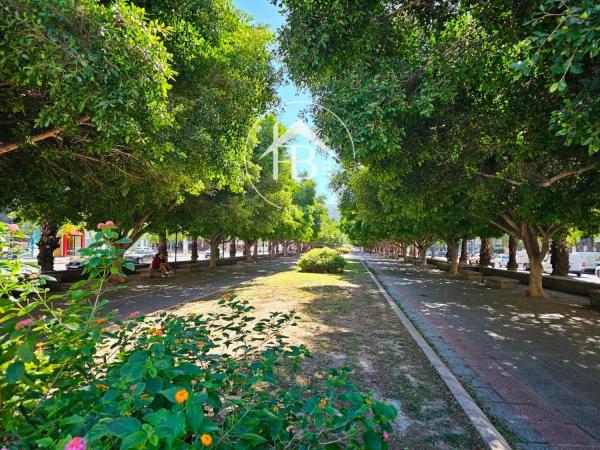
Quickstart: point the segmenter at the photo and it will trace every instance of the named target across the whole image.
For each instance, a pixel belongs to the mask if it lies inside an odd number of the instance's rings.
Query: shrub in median
[[[325,273],[337,273],[342,272],[345,267],[347,262],[336,250],[327,247],[310,250],[302,256],[298,262],[298,265],[302,271],[308,272]]]
[[[352,249],[350,247],[346,246],[342,246],[335,249],[341,254],[347,254],[351,253]]]
[[[90,257],[85,269],[89,279],[73,285],[65,296],[47,296],[42,280],[13,261],[0,259],[0,399],[0,446],[11,450],[33,448],[72,449],[304,448],[385,448],[396,412],[393,407],[357,390],[347,379],[348,370],[332,370],[325,382],[300,385],[293,373],[308,352],[305,347],[287,345],[283,330],[298,319],[295,313],[272,313],[268,318],[256,319],[249,304],[226,294],[221,302],[222,312],[203,315],[178,316],[164,312],[148,318],[136,311],[122,321],[101,313],[106,302],[101,299],[110,274],[120,275],[123,267],[128,267],[115,245],[118,237],[110,222],[101,226],[92,248],[86,251]],[[6,226],[0,221],[0,250],[5,240]]]

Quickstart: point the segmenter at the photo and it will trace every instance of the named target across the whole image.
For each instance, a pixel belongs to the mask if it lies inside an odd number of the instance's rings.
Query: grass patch
[[[250,300],[257,310],[255,315],[259,318],[273,311],[297,311],[301,317],[297,327],[288,330],[291,342],[308,345],[313,355],[302,368],[305,372],[318,375],[326,372],[327,368],[351,366],[355,369],[352,379],[362,390],[374,392],[375,396],[394,404],[399,411],[399,418],[395,424],[396,432],[390,448],[450,449],[455,448],[484,448],[476,433],[446,388],[444,384],[376,288],[360,262],[349,260],[344,272],[335,274],[305,273],[296,268],[257,278],[234,289],[239,298]],[[182,313],[210,311],[215,306],[217,298],[188,304],[180,309]]]

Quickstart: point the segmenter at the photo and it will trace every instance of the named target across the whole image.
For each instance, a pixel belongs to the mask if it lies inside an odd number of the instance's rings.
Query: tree
[[[308,87],[321,104],[334,111],[347,123],[354,138],[358,162],[372,169],[373,178],[381,180],[382,200],[382,210],[393,208],[387,203],[400,201],[399,214],[385,212],[396,219],[403,216],[415,229],[407,235],[424,237],[437,234],[452,242],[465,234],[468,228],[481,229],[481,221],[490,221],[497,229],[493,232],[482,230],[480,236],[490,236],[501,231],[522,239],[532,264],[528,295],[543,296],[541,262],[545,255],[552,235],[589,214],[582,202],[586,192],[597,192],[598,159],[581,145],[564,146],[570,142],[547,131],[561,100],[547,90],[549,74],[532,70],[527,78],[516,80],[509,64],[531,31],[525,23],[540,2],[441,2],[432,5],[415,2],[390,9],[386,2],[316,4],[299,0],[283,1],[289,24],[281,31],[282,49],[286,63],[296,81]],[[450,198],[440,191],[431,199],[420,199],[410,192],[410,185],[418,186],[427,169],[439,172],[439,179],[452,187]],[[351,158],[340,126],[317,112],[315,123],[349,167]],[[461,225],[456,213],[460,212],[469,225]],[[440,227],[426,220],[442,219]],[[447,199],[460,200],[460,209]],[[391,236],[391,230],[384,227],[383,236]]]
[[[39,156],[49,152],[56,158],[73,154],[100,154],[113,151],[120,145],[143,144],[147,153],[163,150],[153,145],[155,130],[170,123],[165,101],[169,86],[168,81],[174,74],[169,64],[170,57],[160,39],[165,29],[157,22],[147,21],[143,10],[121,0],[107,6],[93,0],[74,2],[63,0],[8,0],[3,3],[0,19],[0,33],[3,37],[0,46],[0,118],[5,125],[0,133],[0,158],[18,150],[34,152]]]

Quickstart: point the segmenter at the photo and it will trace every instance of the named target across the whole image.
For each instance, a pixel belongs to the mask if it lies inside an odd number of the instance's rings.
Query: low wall
[[[600,290],[600,284],[575,279],[571,277],[567,277],[544,275],[542,280],[544,288],[561,292],[585,296],[589,296],[592,291]],[[475,265],[465,265],[461,264],[460,269],[467,269],[481,272],[483,276],[497,276],[515,279],[522,284],[528,284],[529,272],[519,271],[511,271],[486,267],[482,267]],[[427,257],[427,262],[438,267],[441,270],[449,270],[449,262]],[[407,262],[414,262],[415,258],[411,256],[407,256]]]
[[[83,274],[83,269],[67,269],[65,270],[44,272],[44,274],[54,277],[60,283],[72,283],[87,278],[87,275]],[[189,261],[178,261],[176,265],[177,268],[191,267],[209,267],[210,263],[210,259],[203,259],[195,262]],[[235,265],[239,260],[240,262],[245,260],[245,256],[238,256],[234,258],[221,258],[217,259],[217,266]],[[139,274],[141,270],[149,268],[149,263],[145,263],[143,264],[135,264],[135,272],[124,268],[124,272],[128,275]],[[272,258],[270,255],[259,255],[252,258],[255,260],[260,260]],[[282,254],[278,254],[277,257],[283,256]],[[173,260],[169,264],[174,265]]]
[[[577,295],[589,296],[591,291],[600,290],[600,285],[590,282],[575,279],[568,277],[544,275],[542,282],[544,288]],[[524,284],[528,284],[529,276],[529,272],[517,271],[512,271],[472,265],[462,267],[481,272],[485,276],[496,276],[515,279]],[[445,262],[428,258],[428,262],[437,265],[440,269],[449,265]]]

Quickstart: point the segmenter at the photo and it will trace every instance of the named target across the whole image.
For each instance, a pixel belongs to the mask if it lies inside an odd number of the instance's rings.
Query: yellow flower
[[[150,328],[149,331],[149,333],[157,336],[161,336],[163,335],[163,331],[161,329],[157,328]]]
[[[175,395],[175,401],[179,404],[183,403],[188,400],[189,396],[189,394],[186,389],[181,389],[177,391]]]
[[[326,399],[322,399],[319,403],[319,407],[322,409],[324,409],[327,403],[327,400]]]
[[[102,391],[106,391],[110,389],[109,388],[107,385],[99,383],[100,384],[96,384],[96,388]]]
[[[202,434],[200,438],[202,444],[207,447],[211,445],[213,441],[211,435],[207,434]]]
[[[187,315],[191,318],[195,318],[197,315],[197,313],[193,312],[191,313],[190,313]]]
[[[44,346],[44,343],[43,342],[39,342],[35,344],[35,345],[37,349],[38,350],[42,350]]]
[[[273,409],[274,412],[278,412],[280,410],[279,406],[274,406]]]

